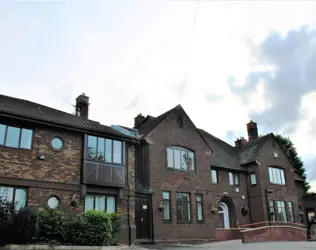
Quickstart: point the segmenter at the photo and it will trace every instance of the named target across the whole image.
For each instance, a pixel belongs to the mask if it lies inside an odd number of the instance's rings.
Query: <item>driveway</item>
[[[208,249],[213,250],[295,250],[308,249],[313,250],[311,249],[316,249],[316,242],[277,242],[259,243],[255,243],[243,244],[241,241],[237,240],[236,241],[220,242],[200,245],[198,246],[181,246],[175,247],[177,246],[169,247],[163,247],[163,249],[174,250],[200,250],[198,249],[204,250]]]

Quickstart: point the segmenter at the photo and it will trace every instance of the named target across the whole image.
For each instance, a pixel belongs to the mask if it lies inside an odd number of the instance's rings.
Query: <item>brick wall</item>
[[[0,147],[0,177],[20,178],[32,180],[36,180],[54,182],[59,182],[71,184],[80,184],[81,153],[82,141],[82,136],[73,133],[46,128],[35,127],[32,148],[31,150],[7,148],[5,147]],[[64,149],[59,152],[54,151],[50,146],[51,141],[55,136],[58,136],[64,140]],[[41,160],[37,159],[37,155],[38,153],[46,155],[46,160]]]
[[[247,188],[246,183],[247,177],[244,172],[239,172],[239,178],[240,186],[233,186],[229,184],[229,171],[222,169],[217,169],[218,177],[218,184],[212,184],[212,191],[213,195],[214,203],[218,205],[218,204],[224,196],[224,192],[226,192],[228,197],[233,201],[233,207],[229,207],[231,211],[230,210],[231,216],[231,227],[237,227],[238,224],[246,224],[250,223],[249,217],[249,213],[245,216],[242,215],[241,212],[242,207],[249,207],[248,202]],[[218,219],[216,215],[216,226],[219,227]],[[243,198],[244,195],[244,200]]]
[[[244,229],[239,229],[235,228],[237,229],[216,229],[216,241],[226,241],[231,240],[242,239],[242,236],[241,231],[246,230]]]
[[[176,109],[157,127],[147,140],[149,144],[149,160],[150,182],[152,187],[154,239],[156,242],[161,241],[169,242],[174,241],[180,242],[197,241],[205,239],[215,239],[214,216],[211,212],[211,208],[213,204],[210,176],[210,150],[186,114],[179,109]],[[192,173],[181,171],[167,169],[167,146],[178,146],[187,148],[195,152],[195,159],[196,173]],[[176,191],[181,191],[190,193],[191,205],[191,222],[184,224],[177,222],[176,211]],[[171,192],[172,219],[170,223],[163,223],[162,212],[157,211],[162,199],[162,190]],[[197,223],[196,218],[196,209],[195,196],[196,192],[203,195],[203,201],[204,223]],[[177,121],[180,114],[183,120],[183,127],[181,128]]]
[[[306,229],[297,228],[293,227],[285,226],[273,226],[271,227],[264,227],[253,229],[251,229],[245,230],[241,232],[243,244],[244,243],[264,242],[279,241],[306,241],[307,239],[307,234]]]

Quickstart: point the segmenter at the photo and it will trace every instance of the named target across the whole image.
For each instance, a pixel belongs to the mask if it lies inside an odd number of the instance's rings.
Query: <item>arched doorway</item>
[[[219,221],[219,227],[222,228],[230,228],[230,214],[229,209],[226,203],[224,202],[220,202],[219,205],[218,209]]]

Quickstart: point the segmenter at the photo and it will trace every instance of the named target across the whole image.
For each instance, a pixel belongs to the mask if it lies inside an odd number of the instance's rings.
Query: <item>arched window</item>
[[[167,148],[167,154],[168,168],[171,168],[179,170],[190,171],[195,171],[195,157],[194,152],[182,147],[176,147],[172,146]]]

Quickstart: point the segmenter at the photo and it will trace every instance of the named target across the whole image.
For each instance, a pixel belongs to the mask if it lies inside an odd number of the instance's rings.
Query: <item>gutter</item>
[[[119,139],[133,143],[139,143],[137,138],[132,138],[122,135],[117,135],[109,133],[92,130],[79,128],[74,127],[65,125],[61,125],[56,123],[41,120],[34,118],[23,117],[15,115],[0,112],[0,115],[4,117],[11,118],[23,121],[32,122],[51,127],[53,127],[70,130],[71,131],[85,133],[90,133],[96,135],[104,136],[105,134],[108,138],[115,139]],[[114,128],[108,127],[112,129]]]

